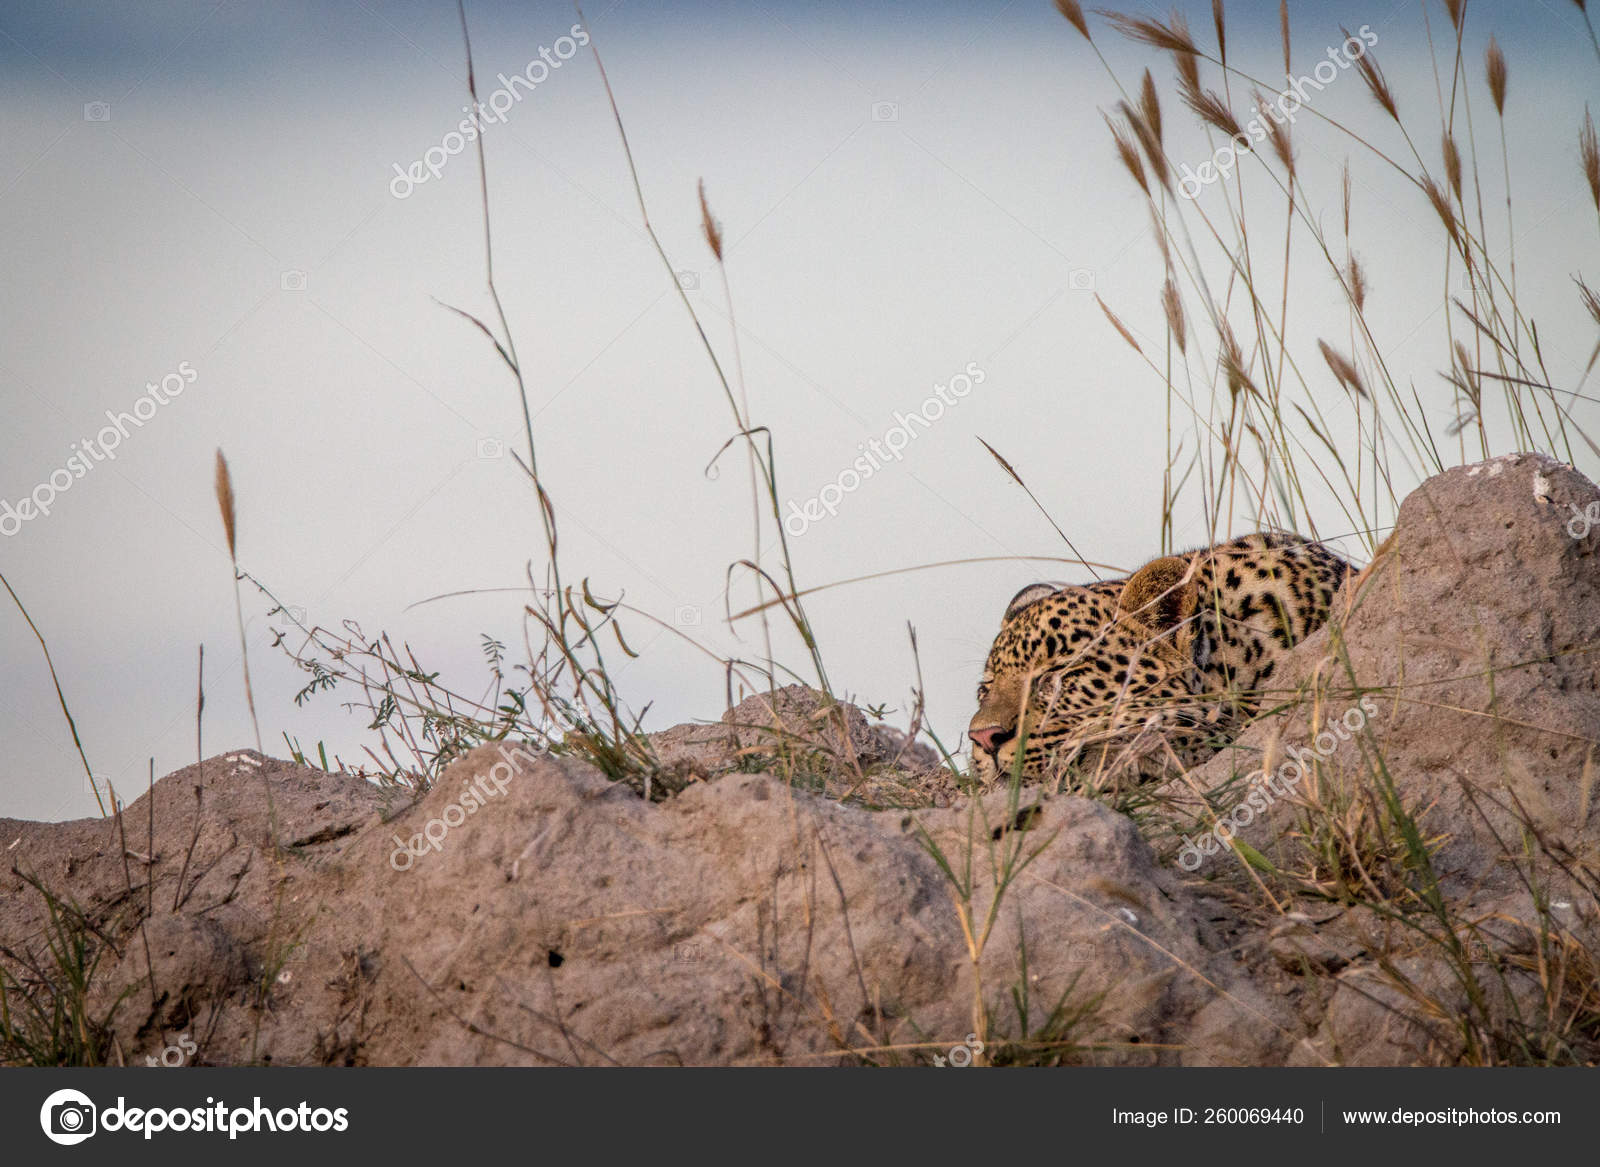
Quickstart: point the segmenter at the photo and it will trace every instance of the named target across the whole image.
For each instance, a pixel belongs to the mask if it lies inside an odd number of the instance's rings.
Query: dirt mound
[[[1178,834],[1217,853],[1214,859],[1183,846],[1180,865],[1244,879],[1244,866],[1216,845],[1218,816],[1272,868],[1300,873],[1345,901],[1438,899],[1440,928],[1414,928],[1361,907],[1330,911],[1277,932],[1275,946],[1299,959],[1340,961],[1333,1000],[1305,1058],[1390,1063],[1456,1060],[1475,1039],[1456,1020],[1477,1010],[1483,1027],[1521,1030],[1545,1009],[1552,953],[1577,978],[1593,976],[1600,947],[1600,811],[1593,786],[1600,721],[1600,532],[1588,521],[1600,491],[1573,468],[1539,455],[1510,455],[1437,475],[1404,501],[1392,536],[1368,571],[1341,596],[1342,617],[1298,647],[1287,662],[1280,712],[1257,721],[1230,749],[1166,791]],[[1428,861],[1421,865],[1390,810],[1391,798],[1415,824]],[[1449,953],[1442,919],[1462,933],[1460,953]],[[1577,995],[1592,1023],[1593,992]],[[1440,1013],[1431,1023],[1411,1014]]]
[[[109,1018],[105,1056],[136,1065],[178,1043],[179,1034],[211,1038],[198,1056],[224,1064],[270,1059],[275,1051],[240,1030],[269,1001],[308,927],[313,873],[337,861],[360,830],[377,824],[384,806],[403,807],[405,799],[355,777],[332,775],[244,751],[207,760],[166,777],[126,809],[122,817],[47,824],[0,820],[0,963],[15,985],[77,1005],[64,990],[79,978],[89,986],[82,1004],[91,1018]],[[94,953],[77,958],[78,941]]]
[[[1035,789],[968,796],[933,754],[856,710],[796,687],[744,701],[719,721],[650,735],[659,769],[635,788],[581,762],[506,743],[460,758],[423,797],[246,753],[213,759],[166,777],[116,819],[44,824],[0,820],[0,958],[14,1002],[69,999],[80,982],[87,1045],[54,1056],[137,1064],[150,1057],[222,1064],[902,1064],[934,1061],[1281,1064],[1592,1060],[1600,828],[1593,803],[1594,743],[1600,739],[1600,534],[1569,530],[1598,492],[1570,467],[1523,455],[1445,473],[1406,500],[1392,543],[1342,601],[1343,618],[1292,654],[1280,709],[1257,721],[1231,749],[1123,815],[1100,803]]]
[[[873,722],[857,707],[846,702],[831,703],[806,686],[793,685],[748,698],[725,713],[718,724],[676,726],[648,738],[677,790],[694,781],[709,781],[728,773],[768,772],[804,789],[834,797],[851,797],[871,808],[948,807],[959,792],[958,776],[943,766],[936,751],[888,725]]]
[[[259,767],[216,759],[157,783],[155,844],[129,839],[131,876],[124,872],[114,823],[5,824],[15,865],[47,887],[70,888],[77,905],[116,946],[94,1001],[102,1009],[121,997],[109,1027],[117,1057],[133,1064],[189,1037],[205,1062],[452,1064],[822,1062],[966,1059],[976,997],[999,1019],[984,1034],[991,1058],[1030,1041],[1055,1043],[1063,1059],[1171,1062],[1201,1014],[1250,1031],[1272,1023],[1273,1009],[1203,948],[1201,915],[1170,873],[1159,869],[1129,821],[1090,801],[1036,797],[1011,805],[1002,791],[961,809],[876,813],[795,792],[768,775],[735,774],[654,805],[578,762],[488,746],[459,761],[423,799],[384,823],[379,791],[359,779],[272,763]],[[0,932],[10,950],[40,954],[49,931],[44,895],[7,875]],[[1022,867],[1002,912],[991,920],[991,853]],[[277,852],[265,843],[267,786],[289,847]],[[974,963],[955,905],[989,938]],[[125,811],[124,828],[149,821],[143,798]],[[1231,1055],[1191,1048],[1188,1059]]]

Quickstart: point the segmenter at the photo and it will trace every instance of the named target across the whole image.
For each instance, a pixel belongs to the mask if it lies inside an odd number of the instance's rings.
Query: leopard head
[[[1054,778],[1068,766],[1115,765],[1146,776],[1163,768],[1167,751],[1161,740],[1173,728],[1181,732],[1200,721],[1193,697],[1194,669],[1192,652],[1198,592],[1192,558],[1166,557],[1150,563],[1128,579],[1077,586],[1034,585],[1022,590],[1008,604],[977,689],[978,710],[968,726],[975,774],[986,783],[1009,777],[1019,764],[1024,779]]]

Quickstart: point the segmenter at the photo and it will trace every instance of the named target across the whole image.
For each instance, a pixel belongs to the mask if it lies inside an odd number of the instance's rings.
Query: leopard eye
[[[1043,669],[1034,676],[1031,682],[1032,699],[1042,704],[1048,704],[1059,699],[1071,669],[1065,666]]]

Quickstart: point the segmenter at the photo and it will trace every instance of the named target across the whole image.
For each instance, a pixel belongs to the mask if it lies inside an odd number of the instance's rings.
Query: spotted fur
[[[1029,779],[1055,777],[1069,766],[1155,778],[1176,762],[1187,767],[1203,759],[1260,707],[1281,655],[1327,621],[1334,594],[1353,570],[1349,563],[1320,544],[1292,535],[1262,533],[1153,561],[1129,578],[1077,586],[1033,585],[1012,599],[976,690],[979,708],[969,727],[975,773],[986,782],[1012,772],[1019,744],[1025,744],[1021,772]]]

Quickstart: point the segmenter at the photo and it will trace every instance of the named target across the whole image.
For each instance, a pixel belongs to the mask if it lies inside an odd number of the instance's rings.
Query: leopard
[[[1002,779],[1066,781],[1070,773],[1106,776],[1138,786],[1195,766],[1213,754],[1258,711],[1285,653],[1328,622],[1336,594],[1356,570],[1343,556],[1321,543],[1289,532],[1260,532],[1153,560],[1126,578],[1072,585],[1034,584],[1020,590],[1007,605],[977,686],[977,710],[969,724],[973,776],[987,787]]]

